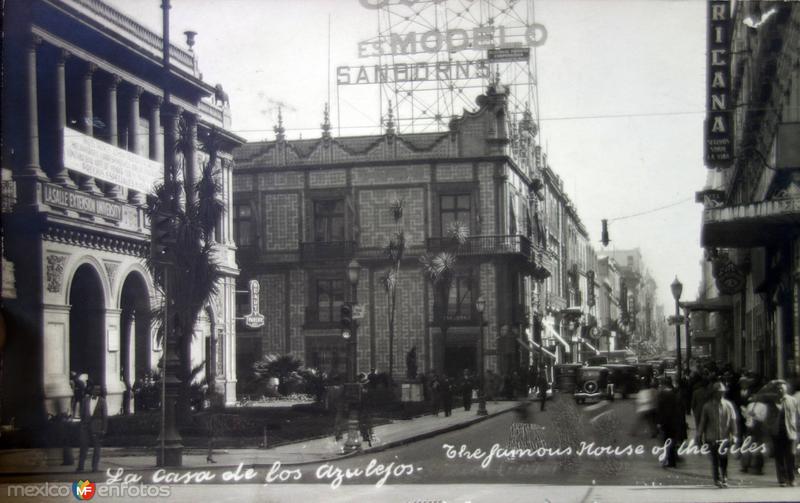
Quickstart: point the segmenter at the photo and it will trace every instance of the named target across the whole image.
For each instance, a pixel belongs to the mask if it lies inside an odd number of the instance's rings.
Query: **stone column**
[[[161,144],[159,141],[160,127],[160,120],[161,106],[163,98],[160,96],[156,96],[150,111],[149,145],[149,151],[150,159],[160,162],[162,162],[162,157],[160,148]]]
[[[112,74],[109,84],[108,91],[108,113],[109,143],[113,146],[118,146],[118,130],[117,91],[121,78]],[[124,199],[122,193],[121,187],[115,184],[107,183],[105,187],[105,192],[106,196],[119,200]]]
[[[42,329],[43,379],[43,389],[46,407],[49,413],[69,411],[70,400],[72,393],[69,383],[70,360],[69,327],[69,318],[70,306],[64,305],[43,304],[41,307],[44,324]]]
[[[27,163],[23,173],[28,176],[33,176],[37,178],[46,179],[46,175],[42,170],[40,166],[40,139],[38,123],[37,68],[37,49],[41,43],[41,39],[37,37],[33,37],[29,42],[27,47],[26,76],[28,142]]]
[[[114,146],[118,146],[118,131],[117,108],[117,91],[121,78],[115,75],[112,75],[108,87],[108,116],[109,138],[109,143]]]
[[[95,64],[89,63],[83,78],[83,132],[89,136],[93,136],[94,117],[93,106],[93,77],[97,68]],[[79,189],[85,191],[96,194],[101,193],[93,178],[82,174],[79,179]]]
[[[121,409],[122,403],[122,396],[125,390],[124,383],[120,375],[121,365],[120,342],[120,326],[122,310],[107,308],[99,315],[104,317],[104,333],[106,340],[102,347],[104,348],[105,368],[104,378],[107,391],[107,402],[109,413],[115,413]]]
[[[188,150],[183,153],[185,157],[186,167],[185,177],[186,197],[187,206],[193,205],[196,201],[196,195],[194,188],[198,179],[197,154],[197,115],[188,112],[185,116],[189,136],[188,141]]]
[[[71,180],[64,164],[64,137],[67,133],[66,100],[66,89],[65,68],[66,60],[69,56],[68,51],[62,50],[59,53],[56,68],[56,90],[57,112],[57,139],[58,149],[56,171],[53,177],[54,181],[59,184],[66,187],[75,188],[75,183]]]
[[[140,86],[134,86],[130,95],[129,133],[129,139],[128,144],[130,152],[139,155],[141,141],[139,134],[140,108],[140,101],[143,90]],[[144,204],[144,196],[137,191],[128,190],[128,201],[136,205]]]
[[[139,131],[140,109],[140,100],[143,90],[140,86],[134,86],[131,93],[130,98],[129,134],[129,150],[135,154],[139,154],[140,142]]]

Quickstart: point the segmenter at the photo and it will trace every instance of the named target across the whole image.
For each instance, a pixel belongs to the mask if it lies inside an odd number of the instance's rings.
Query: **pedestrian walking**
[[[92,460],[92,472],[98,471],[101,454],[102,440],[107,431],[108,417],[105,386],[93,385],[87,388],[88,392],[83,398],[81,405],[80,436],[80,451],[77,472],[83,472],[90,443],[93,449]]]
[[[800,411],[797,400],[790,395],[787,382],[782,380],[771,381],[777,391],[773,395],[773,401],[768,418],[768,426],[773,446],[778,483],[782,487],[795,487],[796,467],[795,453],[797,448],[798,434],[798,428],[800,421]]]
[[[435,374],[434,374],[431,380],[431,386],[432,407],[434,415],[438,416],[438,414],[442,406],[442,378]]]
[[[538,390],[538,394],[540,401],[540,411],[545,411],[545,407],[547,396],[547,392],[549,385],[547,379],[546,372],[541,371],[538,376],[536,381],[536,385]]]
[[[472,399],[472,395],[474,387],[473,380],[470,373],[468,369],[464,369],[463,374],[461,385],[461,389],[462,401],[465,411],[469,411],[471,407]]]
[[[661,439],[667,447],[662,463],[663,467],[676,467],[678,459],[677,453],[679,445],[685,437],[686,431],[684,407],[681,398],[674,388],[671,379],[665,379],[662,386],[658,392],[656,402],[656,418],[658,428],[661,433]]]
[[[736,411],[733,404],[723,396],[727,390],[723,382],[716,382],[711,385],[709,400],[703,406],[695,440],[698,444],[702,441],[708,448],[712,464],[712,474],[715,485],[720,488],[727,487],[727,477],[728,451],[735,442],[737,435]]]
[[[453,399],[453,395],[452,384],[449,379],[443,375],[440,389],[442,398],[442,403],[444,411],[445,417],[451,416],[452,411]]]

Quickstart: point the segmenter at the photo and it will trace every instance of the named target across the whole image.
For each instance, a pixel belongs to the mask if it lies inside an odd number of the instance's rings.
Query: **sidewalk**
[[[183,468],[210,468],[235,467],[242,463],[246,465],[271,465],[278,460],[283,465],[310,464],[343,458],[352,455],[342,453],[343,439],[338,442],[332,436],[263,449],[219,449],[214,451],[215,464],[208,464],[206,460],[207,450],[194,448],[183,450]],[[363,446],[361,453],[375,452],[464,427],[508,411],[517,406],[519,402],[487,402],[487,416],[476,416],[477,403],[470,411],[455,409],[450,417],[427,415],[408,420],[397,420],[374,428],[374,439],[372,447]],[[17,449],[13,450],[0,450],[0,475],[27,474],[69,473],[75,472],[75,466],[61,466],[61,449]],[[103,449],[101,470],[123,468],[128,471],[154,469],[156,451],[151,448],[134,448],[108,447]],[[77,463],[78,448],[73,449]]]

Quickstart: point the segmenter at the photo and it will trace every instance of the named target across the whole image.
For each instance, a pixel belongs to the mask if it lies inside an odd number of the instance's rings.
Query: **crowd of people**
[[[767,381],[754,372],[737,373],[729,366],[719,368],[712,364],[699,367],[688,376],[681,379],[676,388],[671,377],[664,377],[650,388],[642,389],[637,396],[637,411],[640,421],[651,436],[658,436],[668,447],[662,461],[663,467],[674,467],[678,462],[678,447],[690,436],[686,417],[691,414],[694,428],[693,442],[707,449],[711,462],[714,485],[727,488],[729,452],[736,452],[740,460],[742,473],[763,474],[765,456],[774,456],[778,483],[783,487],[795,487],[796,472],[797,431],[800,426],[800,411],[797,398],[791,396],[789,383],[782,380]]]

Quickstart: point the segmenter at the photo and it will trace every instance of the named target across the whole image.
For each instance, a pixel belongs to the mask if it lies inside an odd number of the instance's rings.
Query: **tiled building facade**
[[[335,374],[344,372],[347,355],[339,320],[341,304],[355,300],[365,309],[357,330],[357,370],[385,372],[389,369],[388,298],[381,280],[390,265],[384,250],[398,228],[405,233],[406,250],[397,285],[393,377],[404,378],[408,354],[415,349],[419,373],[431,370],[453,374],[478,367],[481,329],[475,304],[479,296],[485,300],[484,359],[486,368],[506,373],[529,365],[532,333],[531,306],[535,282],[547,275],[541,263],[534,185],[541,182],[534,147],[535,125],[529,120],[513,125],[507,118],[507,89],[495,83],[478,101],[478,110],[453,119],[448,132],[397,135],[390,117],[384,135],[333,138],[326,122],[321,139],[288,141],[279,123],[276,141],[250,143],[235,151],[235,223],[242,280],[257,279],[261,286],[265,328],[252,330],[239,326],[239,362],[241,369],[267,354],[291,354],[306,364]],[[447,332],[443,336],[436,313],[434,289],[423,272],[419,257],[449,247],[448,230],[457,221],[469,228],[469,238],[456,252],[456,268],[446,309]],[[356,292],[352,291],[345,269],[355,258],[361,268]],[[405,203],[402,218],[396,224],[390,206],[397,201]]]

